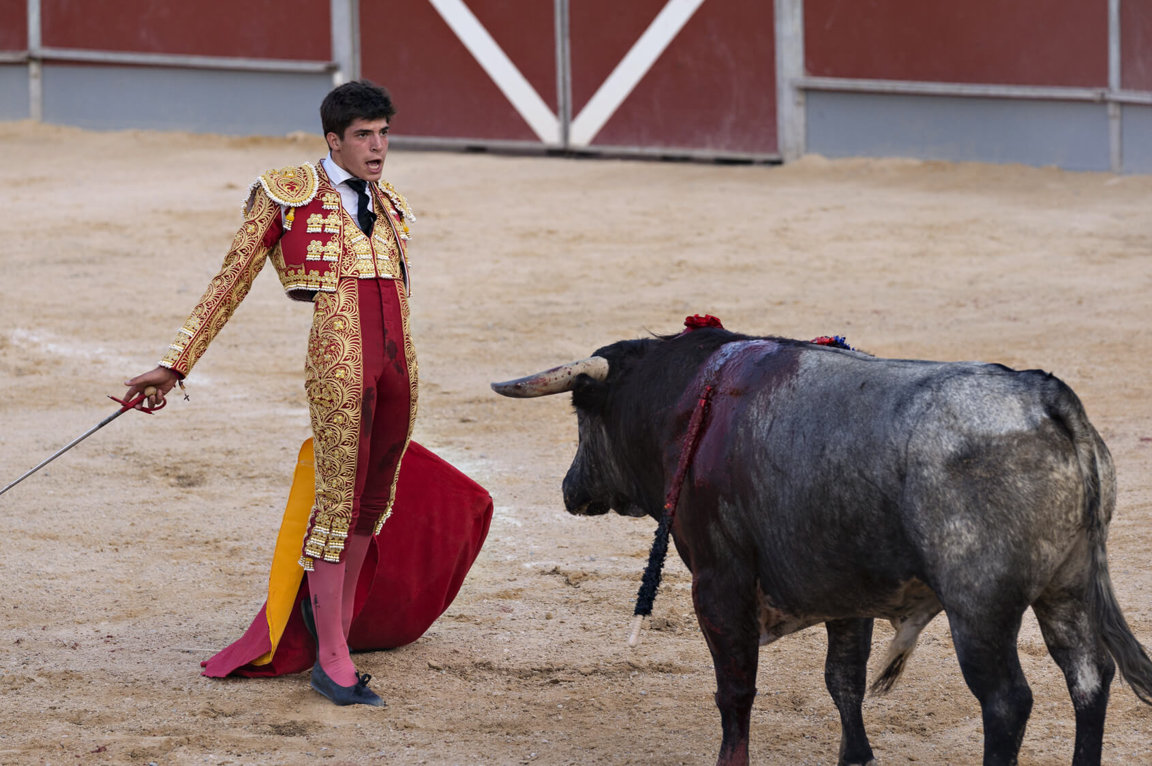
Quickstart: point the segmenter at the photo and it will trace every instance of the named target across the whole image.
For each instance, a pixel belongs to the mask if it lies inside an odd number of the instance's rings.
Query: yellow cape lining
[[[270,573],[266,614],[272,650],[250,663],[256,666],[270,664],[294,608],[304,572],[299,563],[300,552],[307,529],[314,497],[314,456],[312,439],[308,438],[300,449],[290,492],[276,544]]]

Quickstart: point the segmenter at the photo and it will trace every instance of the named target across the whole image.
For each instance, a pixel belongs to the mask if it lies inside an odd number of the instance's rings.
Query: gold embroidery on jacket
[[[312,570],[315,560],[339,561],[349,531],[359,443],[363,353],[360,335],[356,281],[339,276],[392,278],[400,301],[410,392],[409,425],[404,449],[409,445],[417,409],[418,368],[410,333],[408,296],[402,283],[400,240],[408,240],[407,221],[415,219],[405,200],[386,184],[382,185],[389,202],[374,194],[379,223],[370,239],[363,234],[340,205],[330,210],[332,192],[326,176],[307,164],[296,172],[270,171],[255,182],[244,210],[245,218],[220,269],[160,363],[187,375],[249,291],[265,260],[271,259],[288,294],[297,289],[316,291],[316,313],[309,342],[306,382],[317,452],[317,491],[301,566]],[[314,233],[331,236],[309,239],[305,259],[317,254],[322,259],[287,268],[279,241],[270,251],[262,241],[286,204],[289,208],[283,220],[289,232],[296,208],[310,203],[322,186],[321,204],[330,214],[308,216],[320,219]],[[378,533],[392,510],[398,476],[396,471],[386,512],[377,521],[375,529]],[[294,236],[305,236],[298,228]]]
[[[269,227],[280,214],[280,208],[264,194],[257,191],[252,195],[246,208],[245,221],[236,234],[220,270],[213,279],[159,364],[187,375],[249,291],[256,276],[264,265],[268,252],[262,241]]]
[[[318,239],[310,241],[307,247],[306,256],[307,260],[337,261],[339,257],[339,241],[335,237],[325,242]]]
[[[315,166],[307,162],[300,166],[269,170],[253,183],[252,190],[258,185],[262,187],[269,198],[277,204],[288,207],[297,207],[305,205],[313,200],[318,190],[318,175]]]
[[[288,296],[300,300],[313,300],[316,292],[333,292],[340,277],[405,279],[401,241],[407,239],[407,220],[414,220],[406,201],[386,182],[377,186],[372,194],[378,223],[370,240],[363,234],[339,201],[339,197],[322,167],[317,172],[318,190],[313,201],[302,214],[303,232],[298,225],[294,233],[287,232],[269,255]],[[314,243],[317,239],[323,243],[324,250]],[[286,258],[285,250],[298,256]]]
[[[415,222],[416,218],[406,198],[397,191],[389,182],[381,180],[377,182],[379,189],[389,198],[399,220],[399,229],[398,234],[401,239],[407,241],[410,237],[410,224]]]
[[[280,278],[282,285],[289,297],[299,300],[314,300],[314,293],[335,291],[339,272],[333,268],[322,266],[320,260],[308,261],[295,267],[286,264],[279,242],[269,256]],[[339,250],[338,243],[334,249]],[[317,264],[310,268],[309,264]]]

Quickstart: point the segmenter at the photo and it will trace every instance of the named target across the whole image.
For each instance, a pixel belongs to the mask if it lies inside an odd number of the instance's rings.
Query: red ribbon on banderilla
[[[667,552],[669,536],[684,479],[697,445],[714,389],[712,385],[705,385],[691,416],[681,451],[676,472],[671,483],[663,508],[664,512],[658,523],[648,561],[637,597],[631,634],[628,640],[629,646],[634,647],[639,643],[640,630],[645,617],[650,616],[657,591],[661,582],[663,565]]]

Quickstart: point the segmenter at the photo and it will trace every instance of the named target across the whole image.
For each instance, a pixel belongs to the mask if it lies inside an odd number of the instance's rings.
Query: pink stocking
[[[345,541],[343,560],[346,568],[342,593],[342,611],[341,616],[343,632],[346,639],[349,634],[350,627],[353,617],[356,588],[364,561],[367,555],[372,536],[370,532],[353,531]]]
[[[313,571],[308,572],[308,583],[318,642],[318,661],[329,677],[340,686],[355,685],[358,680],[354,665],[351,660],[342,624],[342,607],[346,562],[334,563],[316,560]]]

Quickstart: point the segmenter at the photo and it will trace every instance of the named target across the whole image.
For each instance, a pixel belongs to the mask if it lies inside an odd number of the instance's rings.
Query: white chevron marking
[[[556,116],[462,0],[428,0],[542,142],[549,144],[558,144],[561,139],[560,123]]]
[[[570,145],[587,147],[695,12],[705,0],[669,0],[653,21],[572,122],[569,133]]]
[[[569,145],[574,146],[588,146],[705,0],[669,0],[660,12],[572,122],[569,133]],[[428,0],[542,142],[557,145],[561,140],[561,126],[557,117],[462,0]]]

